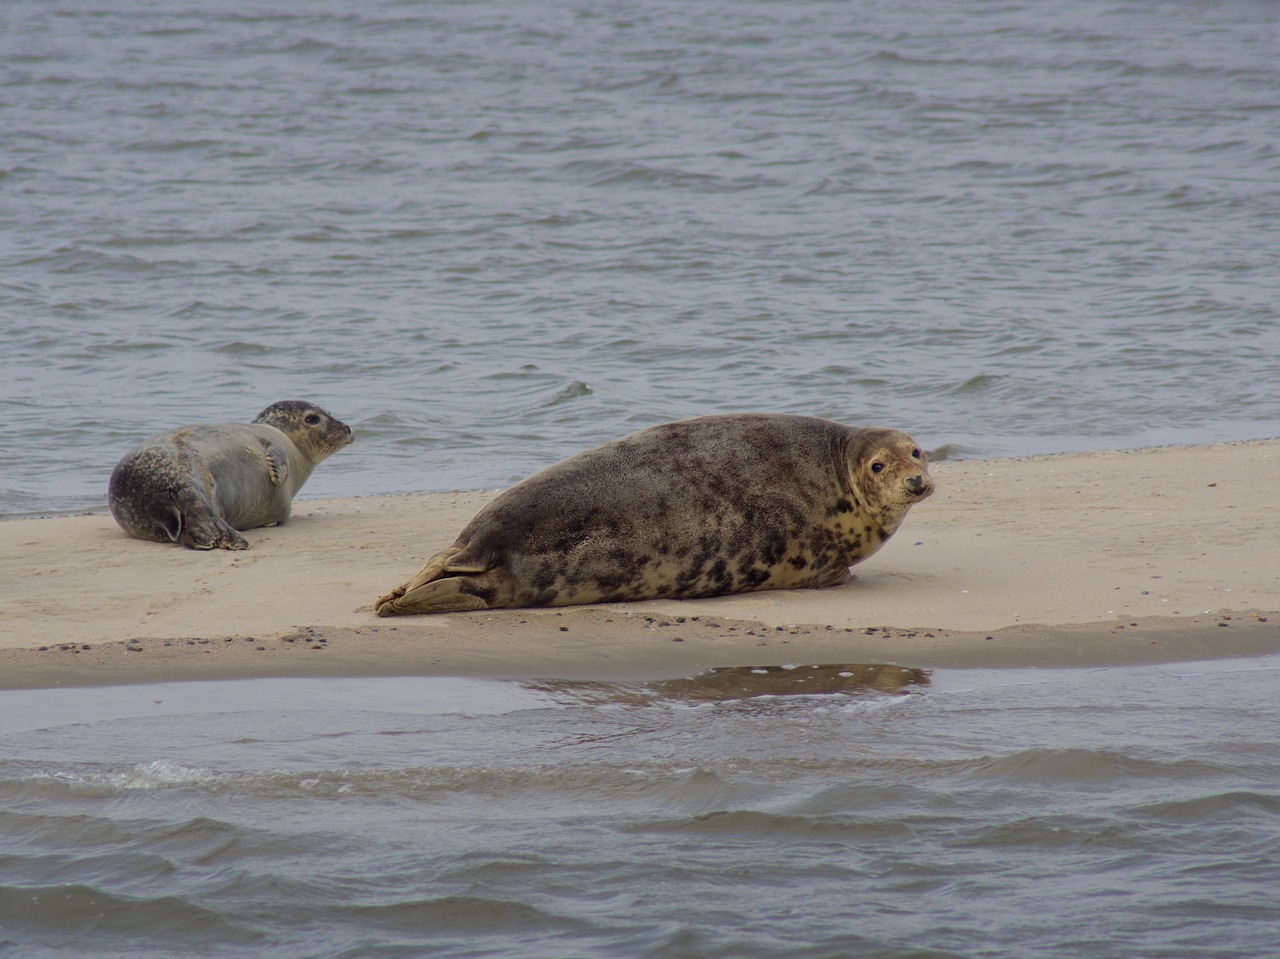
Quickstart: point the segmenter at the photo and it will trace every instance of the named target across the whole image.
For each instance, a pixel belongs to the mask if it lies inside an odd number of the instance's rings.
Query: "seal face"
[[[353,441],[351,428],[312,403],[292,400],[274,403],[261,412],[251,424],[199,424],[176,429],[147,439],[123,457],[110,476],[108,494],[110,509],[118,524],[133,537],[160,542],[176,542],[192,549],[249,549],[249,542],[237,531],[285,522],[290,515],[292,499],[318,463]]]
[[[501,494],[476,515],[451,546],[436,554],[416,576],[375,603],[379,615],[533,606],[552,606],[657,598],[692,598],[754,590],[829,586],[845,581],[849,567],[871,556],[896,530],[910,507],[934,491],[924,453],[907,434],[891,429],[850,427],[817,418],[766,414],[732,414],[685,420],[644,430],[569,458],[538,473]]]

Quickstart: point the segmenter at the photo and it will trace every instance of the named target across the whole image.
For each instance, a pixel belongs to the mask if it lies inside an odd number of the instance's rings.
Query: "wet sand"
[[[406,675],[660,679],[713,666],[883,662],[925,667],[1078,666],[1173,661],[1280,652],[1280,439],[1235,444],[934,464],[938,493],[912,510],[897,536],[840,588],[776,591],[707,599],[378,619],[370,605],[450,541],[494,491],[296,502],[294,517],[283,527],[248,531],[251,551],[202,553],[127,538],[108,514],[0,521],[0,688],[263,676]]]

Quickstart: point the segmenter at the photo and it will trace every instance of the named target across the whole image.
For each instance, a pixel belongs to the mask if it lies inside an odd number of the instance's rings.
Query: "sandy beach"
[[[710,599],[378,619],[370,604],[444,546],[496,491],[295,502],[294,517],[283,527],[247,531],[250,551],[204,553],[129,539],[106,513],[0,522],[0,689],[229,677],[416,674],[607,678],[679,676],[712,666],[889,662],[929,668],[1123,664],[1280,653],[1280,439],[1233,444],[933,464],[938,493],[912,511],[897,536],[840,588],[743,594]]]

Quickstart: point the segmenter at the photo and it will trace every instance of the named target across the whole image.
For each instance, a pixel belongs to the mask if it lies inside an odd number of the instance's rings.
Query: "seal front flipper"
[[[268,479],[273,486],[280,486],[286,483],[289,473],[288,460],[286,454],[276,446],[270,444],[264,451],[267,469]]]
[[[492,566],[490,558],[468,551],[467,547],[454,545],[433,556],[419,573],[410,580],[376,601],[375,610],[378,616],[487,609],[491,606],[481,594],[492,591],[477,582]]]

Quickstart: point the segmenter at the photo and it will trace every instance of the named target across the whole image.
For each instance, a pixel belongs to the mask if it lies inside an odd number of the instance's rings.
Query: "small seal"
[[[319,407],[304,401],[282,401],[265,408],[251,424],[197,424],[150,437],[123,457],[111,474],[108,492],[110,509],[118,524],[133,537],[161,542],[177,542],[188,548],[242,550],[251,544],[237,531],[282,523],[290,516],[292,499],[318,463],[353,441],[351,429]]]
[[[846,581],[849,567],[869,557],[895,532],[910,507],[934,491],[924,453],[907,434],[891,429],[850,427],[817,418],[786,415],[732,414],[697,418],[646,429],[569,458],[538,473],[501,494],[476,515],[451,546],[436,554],[417,575],[375,603],[378,616],[514,607],[553,606],[659,598],[692,598],[755,590],[831,586]]]

